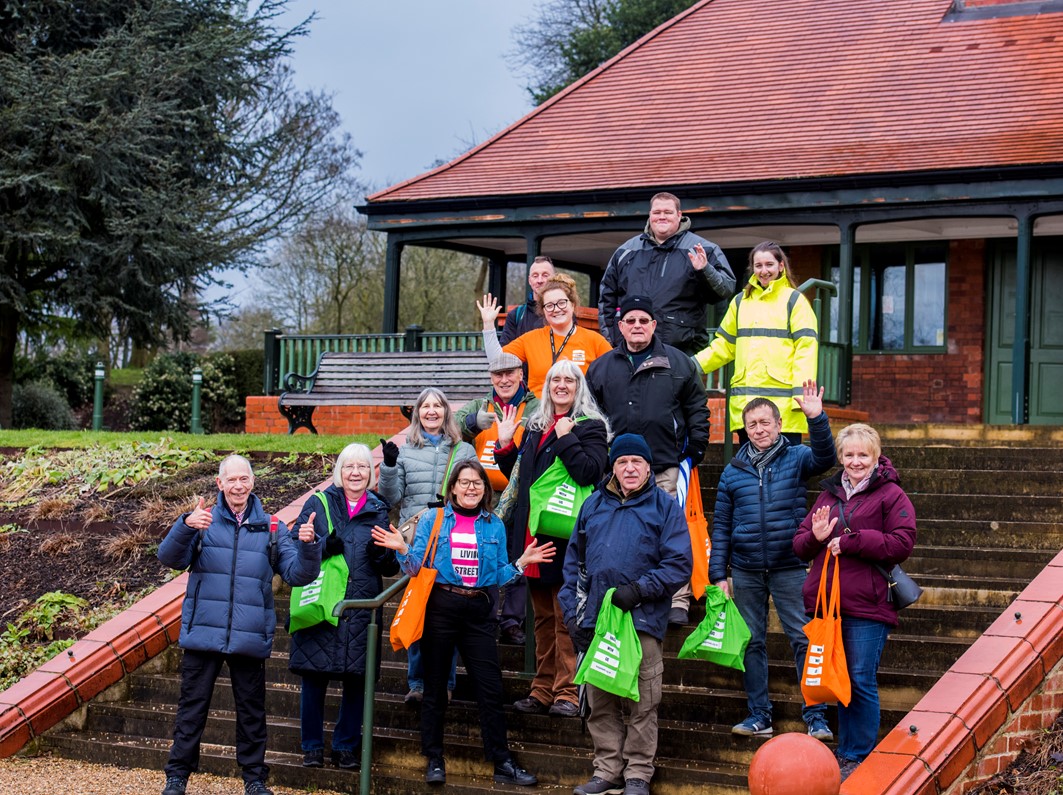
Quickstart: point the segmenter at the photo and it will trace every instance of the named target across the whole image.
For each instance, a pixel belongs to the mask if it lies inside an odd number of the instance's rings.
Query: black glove
[[[384,576],[391,576],[397,573],[399,569],[398,563],[393,551],[386,547],[377,545],[374,541],[370,540],[367,544],[366,550],[368,558],[372,567],[380,574]]]
[[[594,636],[594,630],[590,628],[580,628],[574,621],[566,624],[566,626],[574,647],[577,653],[586,653]]]
[[[335,533],[330,533],[327,537],[325,542],[323,554],[323,559],[325,559],[344,553],[344,541]]]
[[[394,442],[386,441],[382,437],[380,441],[382,449],[383,463],[387,466],[392,467],[396,465],[399,453],[399,448]]]
[[[640,603],[642,599],[640,588],[636,582],[630,582],[616,588],[612,596],[612,604],[621,610],[627,612]]]

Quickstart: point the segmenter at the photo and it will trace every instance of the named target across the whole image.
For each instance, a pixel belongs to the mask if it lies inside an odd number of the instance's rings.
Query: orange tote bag
[[[435,554],[444,513],[443,509],[438,509],[432,531],[418,573],[412,577],[404,592],[390,628],[390,641],[394,651],[407,648],[420,639],[423,633],[425,613],[428,600],[438,572],[434,567]]]
[[[704,514],[699,475],[697,467],[691,467],[687,490],[685,511],[691,543],[693,566],[690,584],[694,600],[700,600],[705,594],[706,588],[709,584],[708,565],[711,546],[707,522]]]
[[[848,672],[843,643],[840,609],[840,588],[839,583],[840,559],[827,551],[822,567],[814,617],[803,628],[809,641],[801,681],[801,691],[807,706],[836,701],[847,707],[851,698],[851,682]],[[826,594],[828,571],[832,558],[834,563],[829,602]]]

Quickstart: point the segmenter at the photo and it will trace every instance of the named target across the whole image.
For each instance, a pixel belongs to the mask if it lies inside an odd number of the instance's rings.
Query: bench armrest
[[[317,374],[317,370],[309,376],[304,376],[293,372],[286,374],[282,380],[285,392],[307,393],[311,390]]]

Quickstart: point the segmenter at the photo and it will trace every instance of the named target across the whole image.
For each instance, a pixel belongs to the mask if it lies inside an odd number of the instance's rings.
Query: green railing
[[[815,297],[810,301],[819,324],[818,369],[817,381],[824,389],[824,401],[840,406],[848,405],[851,398],[851,361],[850,346],[840,343],[825,341],[829,333],[822,308],[822,293],[832,296],[837,295],[837,286],[831,282],[818,279],[809,279],[802,283],[798,289],[802,293],[806,294],[811,290],[815,290]]]
[[[307,376],[316,370],[321,353],[330,352],[355,353],[399,353],[411,351],[441,352],[483,350],[482,336],[479,331],[457,332],[425,332],[418,326],[409,326],[403,334],[359,334],[353,335],[331,334],[284,334],[277,330],[265,331],[265,367],[263,383],[264,394],[276,394],[283,390],[283,379],[290,373]]]
[[[346,610],[363,609],[370,610],[370,621],[366,631],[366,655],[360,781],[360,795],[369,795],[372,758],[373,728],[375,704],[374,700],[377,677],[378,649],[381,628],[377,622],[377,610],[402,591],[411,579],[408,575],[403,575],[374,599],[346,600],[338,602],[333,611],[334,617],[341,617]]]

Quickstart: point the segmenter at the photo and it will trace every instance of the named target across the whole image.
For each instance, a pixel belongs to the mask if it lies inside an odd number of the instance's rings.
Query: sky
[[[512,123],[533,109],[521,75],[512,73],[504,55],[513,50],[512,28],[533,17],[536,0],[389,0],[380,3],[361,0],[291,0],[284,24],[291,24],[317,12],[309,35],[297,41],[293,63],[297,86],[334,93],[333,101],[355,146],[363,152],[360,175],[373,189],[380,189],[428,170],[436,160],[449,160]]]

